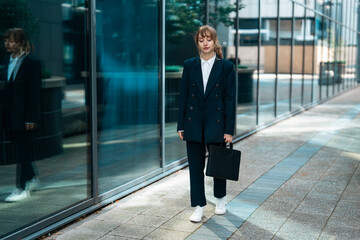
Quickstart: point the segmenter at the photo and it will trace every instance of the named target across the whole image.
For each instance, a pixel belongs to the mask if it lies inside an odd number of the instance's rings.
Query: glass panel
[[[276,39],[277,27],[277,6],[276,1],[261,1],[262,26],[261,27],[261,39],[262,43],[260,51],[262,57],[260,60],[260,68],[261,72],[259,82],[260,80],[260,87],[259,92],[260,96],[259,111],[259,122],[260,124],[268,122],[275,118],[275,90],[276,68],[276,45],[277,37]]]
[[[34,50],[30,51],[29,45],[22,45],[18,39],[23,39],[22,30],[9,30],[6,39],[15,41],[15,47],[1,48],[0,59],[0,68],[3,77],[0,83],[0,92],[2,100],[0,121],[5,120],[0,137],[0,174],[2,178],[0,185],[1,202],[0,207],[0,238],[15,231],[37,222],[49,216],[91,197],[90,167],[88,154],[90,145],[88,132],[89,126],[88,79],[85,74],[88,70],[87,53],[86,10],[84,1],[48,1],[37,1],[33,0],[25,1],[3,0],[0,4],[1,17],[0,23],[1,45],[4,46],[4,33],[10,28],[21,28],[26,33],[26,38],[34,43]],[[8,197],[15,187],[22,190],[30,190],[29,194],[24,193]],[[9,64],[9,53],[19,56],[16,65]],[[25,122],[34,123],[39,127],[34,130],[26,130]],[[17,202],[8,205],[3,200]],[[9,70],[13,74],[7,79]]]
[[[350,78],[352,83],[351,86],[354,86],[356,83],[356,48],[357,44],[356,33],[355,31],[357,28],[356,7],[353,7],[352,10],[352,15],[351,28],[353,29],[351,33],[351,58],[350,62],[351,66],[351,74]],[[353,1],[353,6],[357,6],[355,4],[355,1]]]
[[[319,81],[320,77],[320,64],[322,56],[322,46],[321,48],[322,42],[322,30],[321,32],[322,22],[321,23],[322,18],[318,16],[320,15],[314,14],[314,44],[315,48],[314,59],[314,76],[313,74],[314,79],[313,84],[313,88],[312,92],[314,101],[316,102],[320,100],[320,86]]]
[[[280,115],[289,112],[290,108],[290,95],[289,97],[290,89],[291,67],[291,58],[292,28],[292,2],[287,0],[280,0],[280,41],[278,61],[278,67],[279,71],[278,78],[278,94],[277,111],[277,115]]]
[[[342,53],[341,40],[342,38],[341,25],[334,23],[334,41],[335,45],[334,60],[335,61],[334,66],[335,89],[334,90],[335,93],[341,91],[342,80],[342,76],[344,67],[344,63],[342,60]],[[339,22],[341,22],[342,18],[342,4],[340,0],[339,0],[334,3],[335,12],[334,15],[334,19]]]
[[[340,91],[344,90],[345,88],[346,67],[346,50],[345,43],[346,39],[345,35],[346,31],[346,27],[344,26],[340,26],[340,35],[339,39],[340,49],[339,56],[339,60],[341,63],[341,75],[340,73],[341,78]]]
[[[319,60],[318,61],[319,65],[318,70],[319,68],[318,84],[319,82],[319,99],[323,99],[327,97],[328,79],[328,67],[325,63],[327,62],[328,56],[328,31],[327,33],[328,25],[328,20],[322,16],[319,16],[319,32],[320,36],[319,37],[318,46],[321,47]]]
[[[304,61],[303,63],[304,45],[304,41],[305,21],[304,16],[305,12],[303,7],[299,5],[295,4],[295,8],[294,15],[295,13],[294,36],[293,62],[292,87],[292,108],[291,106],[292,111],[296,111],[300,107],[302,103],[303,79],[303,69]]]
[[[104,193],[160,168],[159,119],[158,70],[158,2],[148,0],[126,1],[114,1],[98,0],[96,4],[97,8],[97,68],[98,74],[97,80],[98,88],[98,142],[99,192]]]
[[[223,55],[223,59],[228,59],[235,62],[235,53],[236,49],[235,35],[236,32],[234,28],[236,19],[236,3],[232,0],[209,0],[209,24],[215,28],[218,34],[218,40],[222,47]]]
[[[329,40],[328,38],[329,44],[328,66],[328,96],[330,96],[334,95],[335,91],[335,87],[336,81],[335,83],[336,73],[335,54],[335,24],[333,21],[329,20],[329,30],[328,28],[329,34]]]
[[[314,60],[314,46],[315,28],[315,24],[314,17],[315,13],[309,10],[306,11],[305,29],[304,36],[305,46],[304,53],[305,51],[304,73],[304,105],[308,105],[312,103],[313,95],[312,97],[313,91],[313,82],[314,82],[313,78],[314,64],[313,66]]]
[[[204,1],[166,0],[165,47],[165,123],[165,156],[166,164],[169,164],[181,158],[186,156],[186,150],[185,143],[178,137],[177,130],[177,124],[180,82],[182,75],[182,67],[185,60],[198,55],[198,51],[194,42],[193,37],[199,27],[203,24],[204,12]]]
[[[237,123],[236,125],[237,133],[240,134],[253,128],[256,124],[256,95],[258,70],[258,48],[259,36],[258,32],[259,24],[259,17],[258,13],[259,7],[258,1],[241,1],[239,13],[239,28],[238,32],[239,36],[238,53],[239,64],[238,69],[238,88]],[[236,32],[234,28],[232,31],[234,40]],[[235,57],[234,53],[231,54]]]
[[[344,12],[343,21],[345,25],[344,34],[344,54],[345,66],[344,85],[344,89],[347,89],[349,86],[348,82],[349,76],[348,71],[349,73],[349,41],[350,43],[349,37],[349,33],[350,31],[348,27],[350,22],[349,15],[351,7],[350,6],[350,1],[344,1]]]

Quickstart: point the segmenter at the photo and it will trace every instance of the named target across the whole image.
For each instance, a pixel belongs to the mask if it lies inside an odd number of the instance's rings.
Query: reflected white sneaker
[[[204,207],[197,206],[196,209],[192,215],[191,214],[190,221],[195,222],[200,222],[202,219],[204,211]]]
[[[40,180],[39,182],[38,178],[35,178],[31,179],[32,180],[26,182],[26,185],[25,190],[29,191],[33,191],[38,189],[39,187]]]
[[[217,201],[215,210],[215,214],[221,215],[226,213],[226,206],[225,197],[221,198],[217,198]]]
[[[26,190],[22,190],[17,188],[5,199],[5,202],[15,202],[23,200],[29,197],[30,197],[30,192]]]

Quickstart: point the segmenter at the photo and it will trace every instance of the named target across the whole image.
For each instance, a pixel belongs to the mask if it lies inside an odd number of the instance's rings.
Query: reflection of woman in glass
[[[216,30],[212,27],[206,25],[201,27],[195,35],[195,42],[199,50],[200,56],[185,61],[184,66],[183,75],[180,88],[180,97],[178,121],[178,131],[180,138],[186,141],[190,176],[190,184],[191,206],[197,208],[189,219],[194,222],[200,222],[203,216],[204,207],[206,204],[204,186],[205,148],[212,144],[217,145],[221,145],[224,141],[228,143],[232,142],[232,135],[234,134],[235,114],[235,81],[234,68],[232,63],[223,59],[221,48],[218,42]],[[214,195],[217,199],[215,214],[224,214],[226,211],[226,203],[224,198],[226,194],[226,180],[214,178]]]
[[[6,49],[10,54],[9,61],[5,68],[6,73],[4,75],[5,86],[3,92],[4,109],[1,117],[4,119],[3,127],[5,128],[7,139],[15,144],[17,154],[19,163],[17,167],[17,178],[16,189],[4,201],[11,202],[19,201],[30,197],[30,191],[37,187],[37,180],[35,177],[35,171],[32,165],[34,158],[34,130],[39,126],[40,120],[40,99],[41,77],[41,62],[29,54],[33,47],[22,29],[18,28],[13,28],[5,32],[4,43]]]

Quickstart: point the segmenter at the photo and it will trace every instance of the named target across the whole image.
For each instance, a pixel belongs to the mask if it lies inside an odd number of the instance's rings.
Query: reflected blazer
[[[193,142],[216,143],[224,142],[224,134],[234,135],[236,103],[235,102],[236,89],[234,68],[233,63],[223,59],[216,58],[209,77],[205,94],[204,90],[200,57],[196,57],[185,61],[183,73],[180,88],[178,119],[177,131],[184,130],[184,140]]]
[[[3,75],[5,84],[4,88],[0,92],[0,98],[4,109],[2,110],[1,115],[3,127],[4,127],[11,131],[26,131],[25,123],[31,123],[40,124],[40,105],[41,77],[41,61],[30,55],[26,55],[23,60],[13,81],[9,82],[7,80],[8,62],[5,66],[5,71]]]

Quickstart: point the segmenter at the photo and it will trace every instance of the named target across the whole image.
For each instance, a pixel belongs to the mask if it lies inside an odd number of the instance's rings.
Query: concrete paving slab
[[[298,232],[278,232],[274,237],[273,239],[276,240],[305,240],[303,239],[310,240],[317,240],[319,236],[320,235],[315,234]]]
[[[217,225],[221,225],[234,227],[238,228],[239,227],[243,224],[244,220],[241,220],[236,218],[232,219],[227,217],[227,215],[214,215],[214,216],[206,221],[207,226],[208,225],[210,224]],[[219,217],[222,216],[224,217]]]
[[[148,234],[152,232],[157,228],[146,226],[135,225],[129,224],[122,224],[107,234],[114,236],[127,237],[132,238],[141,239],[148,235]]]
[[[138,215],[131,212],[119,211],[107,211],[107,212],[99,214],[95,214],[95,215],[94,219],[98,220],[109,221],[120,224],[121,223],[123,223],[137,216]]]
[[[328,221],[326,225],[326,227],[331,228],[341,228],[345,229],[350,228],[355,229],[359,229],[360,223],[360,218],[355,218],[344,216],[331,216]]]
[[[275,214],[273,218],[260,218],[252,217],[248,218],[246,222],[244,223],[240,229],[257,228],[265,230],[268,233],[275,235],[276,233],[284,223],[286,220],[286,218],[276,216]]]
[[[258,208],[261,209],[274,211],[287,212],[292,212],[296,209],[297,205],[295,204],[285,202],[271,201],[269,200],[265,202]]]
[[[218,237],[222,238],[223,237],[227,238],[231,236],[237,229],[236,227],[226,226],[210,224],[208,226],[205,222],[199,229],[197,229],[196,233],[202,235],[206,235],[211,236]]]
[[[221,237],[205,235],[200,234],[196,233],[194,234],[193,234],[186,238],[186,240],[226,240],[229,238],[225,237]]]
[[[273,238],[274,234],[265,230],[258,226],[253,225],[251,226],[243,226],[234,233],[230,238],[230,239],[235,240],[241,239],[242,240],[256,240],[260,239],[265,240],[269,240]]]
[[[63,240],[72,240],[76,239],[79,240],[83,240],[94,239],[99,238],[105,234],[101,232],[100,232],[82,229],[80,230],[74,229],[67,232],[65,233],[67,234],[61,234],[61,232],[60,232],[55,235],[56,237],[56,239]]]
[[[127,223],[135,225],[143,226],[147,226],[154,227],[156,228],[160,226],[170,219],[171,218],[166,217],[152,216],[144,215],[140,214],[128,221]]]
[[[119,224],[118,222],[110,221],[93,220],[95,219],[88,221],[87,221],[75,228],[75,229],[80,231],[83,230],[95,231],[99,233],[103,233],[104,235],[108,233],[120,225]]]
[[[106,235],[102,237],[97,240],[133,240],[137,238],[122,237],[118,236]]]
[[[160,206],[155,206],[143,212],[144,215],[156,216],[165,217],[172,217],[176,215],[180,212],[184,210],[187,207],[181,206],[183,207],[179,206],[159,205]]]
[[[177,219],[173,218],[168,221],[160,226],[160,228],[164,229],[181,231],[184,232],[189,232],[189,233],[193,232],[200,227],[201,227],[202,224],[200,223],[194,223],[189,221],[189,219],[183,220],[185,219]]]
[[[359,239],[360,233],[360,229],[347,228],[333,227],[326,227],[320,236],[321,237],[329,239],[333,239],[350,240]]]
[[[342,217],[359,218],[360,220],[360,213],[359,208],[354,208],[352,204],[350,204],[348,205],[339,207],[337,206],[333,212],[332,216],[333,215],[335,217]]]
[[[332,213],[335,207],[336,206],[332,203],[322,204],[315,201],[310,201],[304,202],[304,201],[296,208],[295,212],[300,213],[304,213],[316,215],[324,215],[329,217]]]
[[[190,233],[188,232],[178,231],[165,229],[159,228],[152,232],[143,239],[166,240],[172,239],[175,240],[181,240],[186,238]]]

